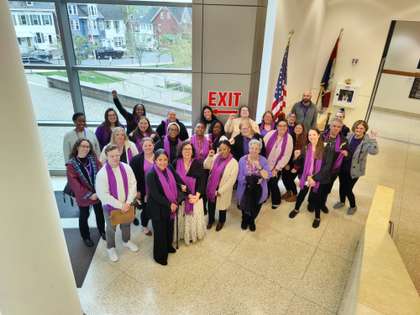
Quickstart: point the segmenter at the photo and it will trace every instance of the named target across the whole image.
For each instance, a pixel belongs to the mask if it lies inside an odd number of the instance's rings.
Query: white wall
[[[341,82],[348,78],[352,79],[355,84],[360,85],[359,95],[355,109],[347,111],[347,121],[350,122],[364,117],[366,112],[378,68],[388,32],[391,20],[403,20],[420,21],[420,0],[383,0],[379,1],[365,0],[329,0],[327,4],[326,17],[322,34],[313,83],[313,88],[318,88],[320,80],[333,45],[342,26],[344,31],[339,49],[335,72],[335,82]],[[351,63],[352,58],[359,58],[359,64],[353,67]]]
[[[268,4],[267,14],[266,33],[262,63],[261,78],[258,106],[257,119],[261,117],[262,112],[267,108],[271,108],[271,104],[273,100],[274,90],[278,77],[289,32],[295,30],[289,51],[288,69],[287,98],[287,108],[290,108],[295,102],[300,100],[303,91],[307,89],[311,89],[314,78],[314,74],[322,28],[325,17],[326,0],[301,0],[297,1],[283,0],[270,0]],[[275,10],[274,22],[273,19],[273,10]]]
[[[397,22],[394,31],[384,69],[413,72],[418,71],[416,68],[420,57],[420,22],[412,22],[405,21],[401,22]],[[375,108],[382,108],[400,111],[410,114],[412,113],[420,115],[420,100],[408,97],[413,84],[414,78],[404,76],[389,74],[383,74],[379,85],[378,90],[374,104]]]

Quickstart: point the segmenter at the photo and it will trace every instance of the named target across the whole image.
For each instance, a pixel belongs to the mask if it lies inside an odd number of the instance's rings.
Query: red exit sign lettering
[[[242,92],[238,91],[209,91],[208,94],[208,105],[212,107],[239,107],[240,102],[240,98],[242,94]]]

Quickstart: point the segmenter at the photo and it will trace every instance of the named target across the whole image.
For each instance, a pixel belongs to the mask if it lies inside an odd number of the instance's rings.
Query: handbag
[[[135,206],[131,205],[128,211],[123,213],[121,209],[112,210],[110,214],[110,218],[111,224],[112,226],[116,226],[122,224],[129,224],[133,222],[135,217]]]
[[[63,202],[66,203],[66,196],[67,194],[70,198],[70,203],[73,208],[73,204],[74,206],[73,198],[75,198],[75,194],[74,193],[71,189],[69,182],[67,182],[64,188],[62,194],[63,192]]]

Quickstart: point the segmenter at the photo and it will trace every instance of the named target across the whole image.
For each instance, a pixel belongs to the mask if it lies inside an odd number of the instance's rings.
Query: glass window
[[[90,16],[88,20],[92,29],[87,28],[84,32],[72,32],[76,58],[79,65],[96,66],[106,66],[166,68],[174,68],[191,69],[192,63],[192,7],[168,7],[100,4],[95,5],[77,4],[80,10],[84,9]],[[118,37],[122,37],[123,46],[119,46],[120,41],[115,42],[114,38],[116,34],[110,31],[113,27],[118,34]],[[97,24],[104,24],[105,32],[98,32]],[[165,13],[165,19],[160,19],[160,12]],[[92,10],[96,10],[97,14],[93,17]]]
[[[61,42],[57,25],[53,23],[56,13],[54,3],[46,2],[32,2],[32,6],[25,6],[25,3],[18,1],[10,1],[9,4],[11,13],[16,14],[18,22],[15,29],[23,64],[39,64],[64,65],[64,60]]]
[[[58,70],[54,71],[50,70],[34,70],[26,69],[25,71],[35,113],[37,120],[41,121],[45,120],[50,121],[70,121],[73,114],[73,106],[71,96],[68,90],[68,82],[67,75],[65,70]]]
[[[143,102],[146,106],[147,114],[153,124],[158,124],[164,119],[169,108],[175,108],[180,120],[191,125],[192,79],[192,74],[152,73],[135,72],[83,71],[79,71],[79,77],[82,88],[84,105],[88,121],[102,121],[104,111],[109,107],[114,107],[111,96],[111,90],[117,90],[123,105],[125,105],[129,112],[135,104]]]
[[[43,153],[48,165],[48,170],[64,170],[65,166],[63,154],[63,141],[65,134],[73,129],[73,127],[65,127],[43,126],[39,126],[38,129],[40,133],[41,140]],[[90,129],[94,132],[94,127]]]

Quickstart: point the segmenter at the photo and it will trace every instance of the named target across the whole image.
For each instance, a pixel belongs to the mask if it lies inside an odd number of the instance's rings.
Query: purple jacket
[[[237,188],[236,195],[237,202],[240,202],[245,191],[246,186],[247,166],[247,162],[248,154],[239,159],[239,163],[238,184]],[[267,180],[263,179],[261,183],[262,191],[260,199],[258,204],[262,204],[268,197],[268,189]],[[268,172],[270,178],[272,176],[271,171],[266,158],[260,155],[259,160],[261,167]]]
[[[103,123],[102,124],[98,126],[95,132],[97,138],[100,146],[101,151],[110,141],[111,139],[112,130],[109,128]],[[119,124],[118,127],[124,127],[123,125]]]

